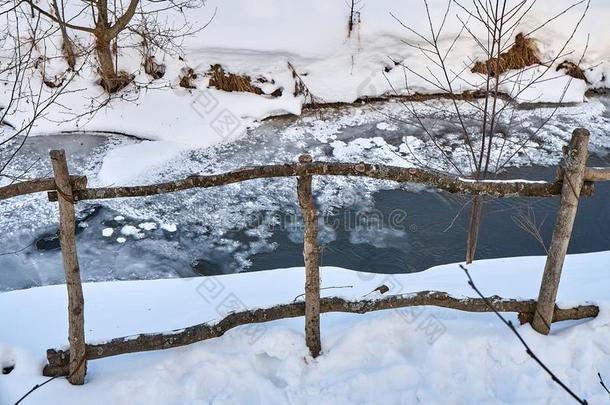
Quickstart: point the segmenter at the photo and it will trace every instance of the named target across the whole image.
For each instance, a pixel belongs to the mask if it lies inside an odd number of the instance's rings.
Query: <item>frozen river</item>
[[[80,202],[78,206],[78,253],[84,280],[149,279],[260,270],[302,265],[302,232],[298,211],[295,179],[263,179],[214,189],[194,190],[145,198]],[[321,160],[382,162],[388,164],[405,165],[404,145],[411,145],[423,159],[434,159],[434,153],[420,132],[388,118],[396,109],[391,103],[375,107],[359,107],[311,113],[299,118],[286,117],[265,121],[240,140],[209,148],[168,151],[149,142],[118,135],[78,134],[29,137],[8,174],[19,175],[27,168],[26,177],[49,176],[48,149],[65,148],[68,154],[71,173],[88,175],[92,185],[143,184],[181,178],[194,174],[212,174],[256,164],[294,162],[300,153],[310,153]],[[317,178],[313,183],[321,219],[322,265],[332,265],[363,271],[396,273],[421,271],[435,265],[464,259],[465,229],[468,219],[468,197],[365,179]],[[64,282],[57,232],[57,207],[41,194],[1,202],[0,269],[0,291]],[[510,198],[487,201],[479,248],[479,258],[545,254],[542,245],[518,225],[525,217],[535,222],[548,244],[558,200]],[[608,141],[602,131],[610,121],[602,106],[608,101],[601,99],[588,106],[564,108],[528,152],[518,155],[515,166],[502,173],[501,178],[553,179],[562,144],[576,125],[593,129],[591,165],[608,166]],[[571,253],[610,250],[610,186],[599,183],[595,196],[582,200],[570,249]],[[133,160],[119,160],[123,148],[134,154]],[[156,156],[151,161],[139,159],[138,153]],[[523,112],[525,119],[533,119],[531,113]],[[10,152],[0,149],[0,158]]]

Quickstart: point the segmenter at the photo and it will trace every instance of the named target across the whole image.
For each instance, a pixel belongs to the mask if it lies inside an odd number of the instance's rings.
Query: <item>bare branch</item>
[[[492,312],[494,312],[499,319],[510,329],[520,342],[525,349],[527,354],[548,374],[555,383],[556,383],[572,397],[576,401],[581,404],[586,405],[588,404],[586,400],[579,397],[542,362],[531,349],[511,321],[506,320],[498,311],[494,303],[484,296],[475,284],[469,272],[465,266],[460,265],[461,268],[465,273],[468,279],[468,284],[486,304]]]

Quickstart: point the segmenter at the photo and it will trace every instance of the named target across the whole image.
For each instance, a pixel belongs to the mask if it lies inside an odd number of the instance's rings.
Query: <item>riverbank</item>
[[[362,315],[322,314],[322,355],[314,361],[309,357],[304,343],[302,318],[269,322],[255,335],[246,327],[236,328],[222,337],[178,349],[121,356],[89,362],[88,382],[82,387],[70,386],[65,379],[57,379],[34,392],[28,400],[34,403],[62,404],[96,403],[165,404],[201,402],[256,403],[282,404],[378,402],[382,398],[385,403],[566,403],[570,399],[527,355],[514,336],[493,314],[470,314],[448,309],[424,307],[405,317],[393,310]],[[176,329],[202,322],[212,322],[223,316],[217,312],[230,302],[249,309],[293,301],[303,290],[303,268],[295,268],[262,272],[182,280],[166,280],[93,283],[85,284],[86,334],[89,342],[141,333]],[[610,252],[568,256],[557,303],[566,306],[593,302],[601,307],[597,319],[556,324],[548,338],[537,334],[527,325],[517,327],[534,352],[572,389],[591,403],[603,403],[608,397],[598,381],[597,372],[610,377],[606,346],[610,335],[607,292],[610,287],[610,275],[606,270]],[[0,317],[6,326],[0,329],[0,364],[11,372],[0,376],[0,402],[12,403],[36,384],[46,380],[40,375],[47,348],[66,345],[66,287],[59,285],[0,294]],[[414,274],[376,275],[334,268],[322,268],[322,287],[341,287],[321,290],[323,296],[361,297],[382,284],[391,286],[393,294],[435,289],[459,296],[475,296],[457,263]],[[518,258],[478,261],[469,268],[483,294],[526,299],[536,297],[545,257]],[[435,322],[434,333],[424,325]],[[210,292],[208,282],[213,282],[217,289]],[[514,323],[516,315],[507,315]]]
[[[316,0],[304,5],[288,5],[284,0],[270,0],[254,5],[245,0],[209,0],[204,7],[190,9],[186,19],[192,29],[205,28],[181,39],[181,45],[173,53],[155,49],[154,62],[163,65],[164,76],[156,77],[146,74],[139,35],[125,34],[116,46],[117,69],[133,76],[133,83],[117,94],[107,95],[99,85],[94,58],[80,57],[77,62],[79,72],[31,129],[32,134],[50,134],[73,130],[123,132],[147,139],[167,142],[184,147],[204,147],[240,139],[253,124],[267,117],[285,114],[301,114],[304,106],[314,104],[353,103],[358,100],[391,96],[410,96],[420,101],[430,94],[447,93],[447,83],[435,83],[442,74],[421,50],[431,35],[424,2],[405,4],[391,0],[379,0],[372,6],[359,2],[353,16],[345,2]],[[609,9],[603,0],[593,0],[588,10],[582,2],[575,6],[568,0],[561,0],[549,5],[535,4],[512,28],[512,34],[531,32],[540,54],[541,64],[505,72],[500,91],[515,98],[518,103],[583,103],[587,91],[608,88],[607,78],[610,74],[610,49],[605,31]],[[433,26],[443,21],[443,34],[438,40],[451,80],[452,92],[470,99],[485,88],[485,75],[472,72],[472,65],[487,58],[471,35],[461,35],[467,13],[455,5],[445,22],[442,18],[447,5],[444,0],[429,1]],[[61,35],[43,18],[41,28],[52,30],[37,48],[45,49],[45,54],[33,54],[45,60],[43,71],[33,68],[27,74],[33,88],[41,86],[42,96],[51,96],[58,88],[45,85],[66,76],[66,62],[61,52]],[[235,88],[223,88],[215,74],[220,68],[225,74],[240,77],[254,93]],[[9,124],[19,128],[32,112],[26,103],[6,118]],[[77,5],[66,5],[66,14],[88,26],[88,10],[79,10]],[[559,65],[566,61],[579,64],[584,76],[577,78],[568,75]],[[169,24],[184,25],[185,14],[170,9],[164,16]],[[92,39],[89,34],[70,32],[85,52]],[[470,22],[469,33],[484,38],[487,34],[483,25]],[[186,71],[191,71],[193,79],[186,88],[180,84]],[[0,93],[0,105],[8,105],[11,91]],[[505,45],[509,49],[514,38],[507,37]],[[353,21],[352,31],[347,31],[350,17]],[[584,12],[584,18],[579,28],[577,22]]]

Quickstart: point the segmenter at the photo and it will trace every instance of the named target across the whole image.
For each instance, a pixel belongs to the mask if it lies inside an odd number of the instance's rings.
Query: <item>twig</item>
[[[528,233],[540,244],[546,254],[548,255],[548,250],[545,243],[541,230],[544,224],[546,217],[538,224],[536,218],[535,213],[531,206],[527,208],[527,213],[521,212],[517,215],[511,217],[511,218],[515,224]]]
[[[36,390],[41,387],[55,379],[61,376],[59,374],[48,379],[42,383],[34,386],[17,401],[14,405],[17,405],[22,402],[22,401]],[[79,363],[75,369],[76,370],[78,370],[87,357],[85,356],[84,356],[80,359]],[[69,379],[71,375],[70,374],[67,378]]]
[[[608,394],[610,395],[610,391],[605,384],[605,383],[600,373],[598,372],[597,374],[599,378],[599,381],[601,385]]]
[[[23,400],[37,389],[41,387],[55,379],[59,377],[59,375],[50,378],[40,384],[38,384],[33,387],[17,401],[16,401],[14,405],[16,405],[20,404]]]
[[[512,331],[524,347],[527,353],[551,378],[555,382],[574,398],[579,404],[587,405],[588,403],[586,399],[582,399],[577,395],[550,370],[536,355],[531,349],[515,327],[511,321],[507,320],[497,311],[493,305],[481,292],[475,284],[466,267],[460,264],[461,269],[464,271],[468,279],[468,284],[505,325]]]

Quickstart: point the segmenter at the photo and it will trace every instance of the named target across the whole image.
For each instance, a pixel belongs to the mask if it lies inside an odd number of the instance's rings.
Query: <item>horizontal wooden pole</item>
[[[584,177],[585,181],[610,181],[610,167],[586,167]]]
[[[421,169],[392,166],[378,164],[313,162],[249,167],[221,174],[202,176],[198,175],[175,181],[150,185],[83,189],[75,191],[75,199],[80,200],[138,197],[174,192],[195,188],[206,188],[225,185],[254,179],[313,175],[365,177],[402,183],[416,183],[426,185],[452,193],[473,193],[497,196],[546,197],[559,195],[562,187],[561,181],[549,182],[535,182],[523,180],[483,181],[475,181],[444,173]],[[586,184],[583,188],[583,195],[590,195],[593,191],[592,184]],[[57,192],[49,192],[49,200],[54,202],[57,198]]]
[[[173,331],[155,334],[144,334],[113,339],[107,342],[86,345],[86,355],[88,360],[98,359],[122,354],[167,349],[186,345],[221,336],[229,330],[238,326],[267,322],[281,319],[305,316],[305,302],[296,302],[263,309],[249,310],[232,313],[215,324],[204,323]],[[379,299],[351,301],[336,297],[321,298],[320,303],[320,313],[336,312],[364,314],[368,312],[417,306],[434,306],[455,309],[470,312],[490,312],[491,310],[484,300],[479,298],[456,298],[444,292],[424,291],[410,294],[389,296]],[[500,312],[518,312],[520,321],[531,321],[536,305],[536,300],[521,301],[493,296],[486,299]],[[47,354],[48,365],[43,370],[44,376],[66,375],[68,371],[69,357],[69,350],[48,349]],[[553,321],[575,320],[598,316],[599,309],[595,304],[566,309],[556,308]]]
[[[560,181],[551,182],[505,181],[468,181],[455,176],[418,169],[409,169],[391,166],[356,163],[327,163],[316,162],[309,164],[314,167],[300,168],[303,164],[265,166],[243,169],[218,175],[204,176],[192,176],[183,180],[144,186],[97,188],[87,189],[87,176],[70,176],[72,187],[80,191],[75,192],[77,200],[118,198],[125,197],[138,197],[178,191],[194,188],[206,188],[225,185],[247,180],[263,178],[298,176],[302,172],[310,172],[317,175],[336,175],[366,177],[408,183],[426,184],[453,193],[477,193],[498,196],[508,196],[513,195],[539,197],[557,196],[562,185]],[[33,193],[49,191],[49,200],[53,202],[58,200],[54,178],[41,178],[0,187],[0,200]],[[610,181],[610,168],[590,167],[585,170],[585,185],[581,194],[589,196],[593,193],[593,181]]]
[[[40,178],[42,179],[37,179],[20,182],[9,185],[8,186],[0,187],[0,200],[2,200],[18,196],[23,195],[52,190],[56,190],[55,178]],[[87,176],[70,176],[70,182],[74,190],[75,189],[86,189],[87,185]]]

